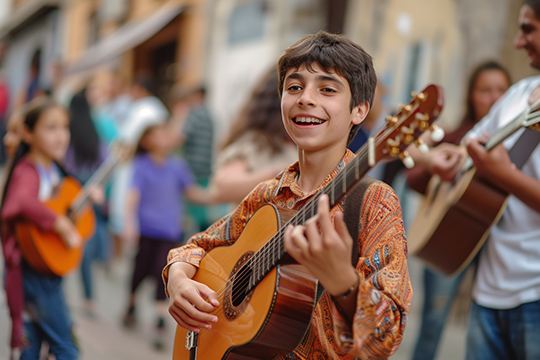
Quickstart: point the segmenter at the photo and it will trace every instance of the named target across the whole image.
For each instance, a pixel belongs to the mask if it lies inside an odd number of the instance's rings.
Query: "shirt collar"
[[[308,194],[304,194],[302,190],[297,183],[296,179],[299,173],[299,166],[298,161],[293,164],[283,171],[283,172],[279,178],[280,183],[276,191],[276,195],[283,191],[285,188],[289,188],[294,194],[302,198],[306,198],[318,192],[330,182],[343,168],[347,164],[355,157],[354,153],[347,148],[345,155],[336,167],[325,179],[319,186]]]

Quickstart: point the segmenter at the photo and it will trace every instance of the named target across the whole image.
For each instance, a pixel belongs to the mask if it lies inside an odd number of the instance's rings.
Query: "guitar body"
[[[464,269],[473,259],[488,237],[491,226],[499,220],[505,208],[508,194],[479,178],[474,168],[465,173],[456,184],[441,181],[439,177],[433,176],[429,183],[426,197],[418,212],[416,217],[408,232],[408,244],[410,252],[423,260],[434,269],[447,275],[453,275]]]
[[[217,312],[218,322],[209,330],[203,330],[197,335],[197,349],[187,350],[185,344],[188,331],[178,326],[176,333],[173,360],[216,359],[270,359],[292,352],[300,343],[309,327],[316,300],[317,280],[311,276],[303,266],[293,263],[282,263],[274,268],[260,282],[255,289],[246,295],[240,281],[233,281],[231,286],[219,296],[221,306]],[[194,279],[207,285],[219,294],[225,283],[235,274],[237,269],[258,250],[281,228],[281,217],[274,206],[266,205],[259,209],[250,219],[238,240],[232,245],[215,248],[206,254],[202,261]]]
[[[32,223],[25,221],[15,223],[15,234],[24,257],[33,268],[45,274],[63,276],[76,268],[81,261],[84,248],[84,243],[79,247],[72,249],[67,249],[59,236],[53,231],[44,231],[40,229]],[[44,204],[60,215],[66,215],[68,212],[73,201],[80,191],[81,186],[77,180],[71,177],[65,177],[62,181],[54,196]],[[95,215],[91,206],[86,206],[79,212],[74,220],[74,223],[81,236],[84,241],[88,240],[94,234],[95,228]]]

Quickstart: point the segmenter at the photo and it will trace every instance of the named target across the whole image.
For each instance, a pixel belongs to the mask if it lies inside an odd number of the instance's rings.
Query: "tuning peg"
[[[415,114],[415,118],[420,121],[423,122],[427,122],[429,119],[429,115],[428,115],[424,113],[418,112]]]
[[[387,123],[396,124],[398,122],[398,118],[396,116],[392,116],[390,115],[385,118],[385,121],[386,119]]]
[[[431,133],[431,137],[434,142],[439,142],[443,139],[445,134],[443,129],[435,125],[432,125],[430,129]]]
[[[427,97],[425,93],[419,93],[415,98],[420,101],[424,101],[426,98]]]
[[[409,111],[413,108],[412,107],[410,104],[404,105],[404,104],[400,104],[398,107],[400,111],[407,112],[411,112]]]
[[[429,153],[429,148],[428,146],[423,140],[419,139],[415,141],[415,144],[421,153],[425,154]]]
[[[399,156],[406,168],[410,169],[414,167],[415,164],[414,161],[407,151],[406,150],[399,154]]]
[[[413,137],[414,132],[415,131],[411,128],[405,126],[401,126],[401,131],[404,135],[404,140],[403,142],[408,145],[409,144],[411,144],[414,140],[414,135]]]

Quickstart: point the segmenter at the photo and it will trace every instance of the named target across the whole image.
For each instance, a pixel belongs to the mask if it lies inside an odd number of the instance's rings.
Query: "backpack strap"
[[[351,263],[356,268],[358,261],[359,248],[357,243],[361,226],[360,220],[362,207],[363,205],[365,193],[368,187],[376,180],[366,175],[361,179],[359,183],[345,198],[344,215],[344,220],[347,226],[349,233],[353,239],[353,243]],[[322,285],[318,284],[316,298],[316,303],[320,299],[324,292]]]

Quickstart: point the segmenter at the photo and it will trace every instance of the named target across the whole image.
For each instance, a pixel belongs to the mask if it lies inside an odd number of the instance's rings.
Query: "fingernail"
[[[213,317],[211,321],[215,323],[217,323],[218,319],[217,315],[216,317]]]
[[[212,328],[212,326],[210,325],[205,325],[205,329],[209,329],[208,330]]]

